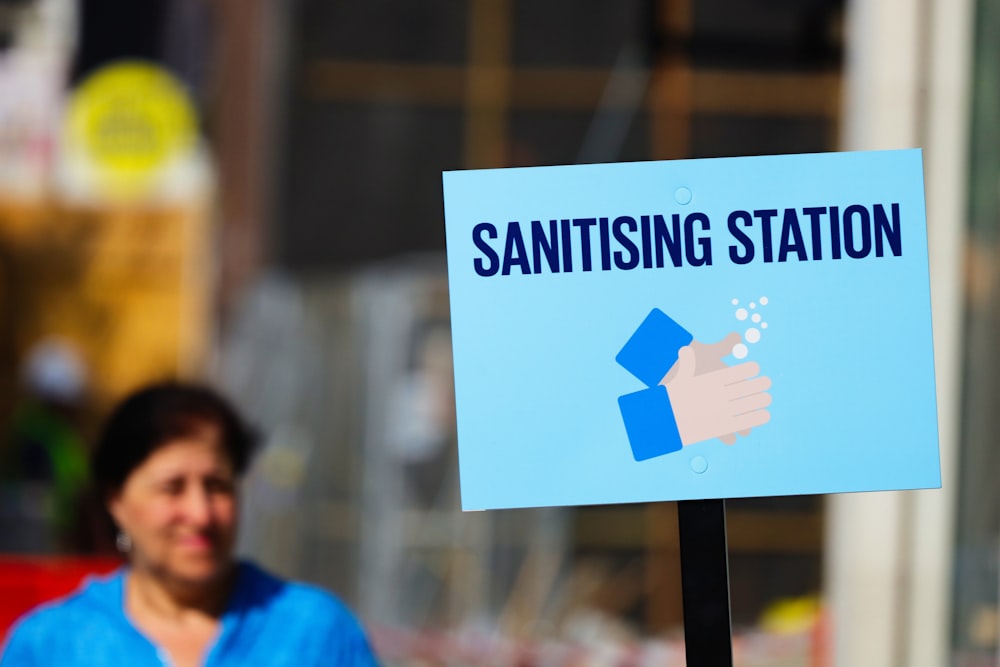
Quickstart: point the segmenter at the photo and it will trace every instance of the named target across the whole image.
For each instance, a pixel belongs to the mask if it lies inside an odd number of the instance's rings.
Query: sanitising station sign
[[[907,150],[458,171],[443,174],[463,508],[480,509],[927,488],[940,486],[926,231],[921,151]]]

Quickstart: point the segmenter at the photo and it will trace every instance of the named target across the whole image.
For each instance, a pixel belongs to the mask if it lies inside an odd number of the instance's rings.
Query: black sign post
[[[678,509],[685,645],[687,667],[729,667],[733,666],[725,508],[725,501],[721,499],[678,501]]]

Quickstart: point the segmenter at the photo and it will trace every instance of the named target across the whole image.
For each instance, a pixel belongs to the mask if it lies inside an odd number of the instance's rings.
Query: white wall
[[[939,425],[943,479],[942,490],[830,496],[828,503],[825,566],[825,587],[833,624],[834,666],[941,667],[949,664],[951,594],[950,590],[958,437],[962,300],[961,287],[962,257],[966,224],[968,115],[974,0],[855,0],[850,3],[847,17],[843,150],[860,150],[923,147],[924,154]]]

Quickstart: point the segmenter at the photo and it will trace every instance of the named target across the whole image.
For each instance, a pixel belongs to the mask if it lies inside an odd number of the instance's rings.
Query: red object
[[[826,607],[821,607],[820,612],[812,632],[812,644],[811,667],[829,667],[832,663],[832,621]]]
[[[22,615],[40,604],[66,595],[76,590],[87,576],[106,574],[121,566],[122,562],[119,558],[99,557],[65,557],[0,555],[0,642],[4,638],[11,625]]]

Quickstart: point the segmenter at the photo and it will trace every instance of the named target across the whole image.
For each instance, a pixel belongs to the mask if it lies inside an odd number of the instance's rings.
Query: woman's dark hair
[[[146,386],[123,399],[110,414],[96,443],[92,460],[92,469],[97,488],[103,495],[120,489],[129,475],[155,450],[169,441],[194,434],[207,423],[220,427],[222,443],[238,476],[246,471],[257,437],[226,399],[210,388],[199,384],[171,381]]]

